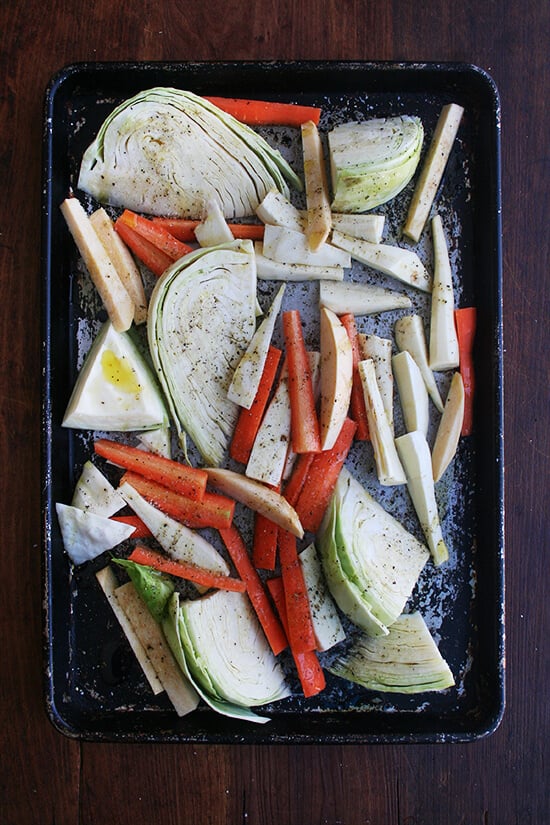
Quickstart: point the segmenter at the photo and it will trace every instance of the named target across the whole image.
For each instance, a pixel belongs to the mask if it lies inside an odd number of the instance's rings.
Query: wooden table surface
[[[272,0],[188,3],[145,0],[121,7],[105,0],[82,4],[82,0],[3,1],[0,5],[0,162],[2,186],[0,230],[1,442],[1,579],[0,824],[5,825],[219,825],[223,823],[299,825],[506,825],[550,822],[548,767],[550,655],[546,581],[548,557],[549,358],[548,143],[549,8],[542,0],[497,0],[361,2],[357,0]],[[40,552],[40,236],[42,97],[49,78],[65,64],[85,60],[233,60],[268,58],[461,61],[477,64],[492,75],[501,94],[503,129],[503,251],[505,358],[507,706],[503,721],[494,735],[469,744],[348,746],[215,746],[79,743],[57,733],[46,717],[43,700]]]

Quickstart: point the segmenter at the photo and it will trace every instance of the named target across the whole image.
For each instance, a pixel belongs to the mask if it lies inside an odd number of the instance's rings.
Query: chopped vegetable
[[[133,651],[154,694],[157,695],[164,690],[163,686],[146,651],[127,616],[119,603],[115,591],[120,587],[112,568],[107,566],[96,572],[96,578],[102,589]],[[148,614],[149,621],[155,622],[153,618]]]
[[[248,241],[235,241],[230,244],[196,251],[176,262],[157,283],[150,300],[148,328],[148,340],[152,359],[170,408],[182,447],[188,433],[207,464],[219,465],[226,455],[239,414],[239,407],[227,398],[227,391],[237,365],[248,345],[256,327],[256,274],[252,243]]]
[[[454,685],[454,678],[448,665],[441,655],[420,613],[416,612],[409,614],[403,614],[390,626],[388,635],[372,638],[365,634],[360,635],[349,651],[340,657],[328,670],[335,675],[357,683],[373,691],[410,694],[444,690]]]
[[[302,653],[292,651],[293,658],[304,695],[306,698],[319,694],[326,686],[326,680],[321,666],[315,651],[306,651]],[[288,637],[288,621],[282,577],[274,577],[267,580],[267,585]]]
[[[303,536],[303,529],[295,511],[281,494],[263,484],[231,470],[219,468],[207,468],[210,483],[215,487],[245,505],[255,512],[261,513],[284,529],[288,530],[299,538]]]
[[[288,639],[293,652],[302,653],[316,649],[316,643],[309,603],[309,598],[302,568],[298,559],[296,543],[296,537],[282,529],[279,533],[279,559],[283,584],[288,627]]]
[[[351,259],[348,251],[337,247],[335,244],[324,242],[313,251],[309,246],[306,234],[287,227],[267,224],[264,230],[264,237],[262,251],[263,256],[280,264],[289,265],[327,267],[351,267]]]
[[[429,557],[428,549],[411,534],[372,497],[347,469],[343,468],[338,479],[332,498],[316,540],[330,592],[340,608],[352,621],[371,635],[387,635],[388,629],[401,613]]]
[[[196,709],[199,698],[191,683],[186,679],[181,672],[159,625],[151,618],[147,608],[133,587],[132,583],[128,583],[115,591],[116,598],[134,628],[154,667],[170,700],[179,716],[184,716]]]
[[[286,648],[288,643],[283,629],[271,606],[260,578],[249,557],[247,549],[237,528],[233,526],[231,528],[220,530],[220,535],[237,570],[246,587],[246,591],[249,597],[273,652],[275,656]]]
[[[296,503],[296,511],[305,530],[314,532],[318,530],[336,485],[338,478],[353,442],[356,428],[356,424],[348,417],[344,422],[340,433],[333,448],[315,455],[299,496]]]
[[[123,432],[139,430],[151,430],[168,426],[168,415],[164,401],[153,372],[136,345],[130,332],[117,332],[109,319],[101,328],[85,358],[69,400],[62,422],[62,426],[80,429]]]
[[[205,98],[243,123],[254,126],[269,125],[277,125],[298,127],[309,119],[318,124],[321,113],[321,108],[284,102],[234,98],[214,97],[209,96]]]
[[[256,513],[254,517],[254,529],[252,555],[254,566],[259,569],[274,570],[276,565],[277,549],[277,541],[279,528],[277,524],[259,513]]]
[[[407,486],[435,564],[438,566],[448,559],[448,551],[442,535],[435,493],[430,450],[425,437],[422,433],[415,431],[398,437],[395,442],[397,450],[407,477]]]
[[[338,281],[344,280],[344,268],[339,265],[324,265],[282,262],[273,260],[264,253],[263,243],[257,241],[254,246],[258,278],[268,280],[282,280],[291,282],[310,281],[321,281],[325,280]]]
[[[301,125],[302,148],[307,210],[307,222],[305,232],[310,250],[316,251],[327,241],[332,225],[331,212],[323,149],[319,133],[316,125],[311,119]]]
[[[245,471],[247,477],[251,478],[273,487],[278,487],[282,479],[286,463],[291,440],[291,407],[288,386],[288,375],[287,370],[283,369],[277,385],[257,432]]]
[[[475,307],[466,307],[455,310],[454,314],[459,346],[459,355],[460,373],[462,377],[464,389],[464,416],[461,434],[465,436],[471,434],[473,429],[473,412],[475,381],[475,377],[472,353],[477,321],[477,311]]]
[[[151,215],[201,218],[204,203],[211,197],[217,198],[226,217],[250,216],[265,194],[274,188],[288,195],[287,183],[300,189],[301,182],[280,153],[275,150],[258,134],[203,98],[183,90],[161,87],[145,90],[126,100],[112,111],[101,126],[96,138],[84,153],[77,186],[100,201]]]
[[[373,361],[376,379],[392,435],[394,431],[393,402],[393,388],[394,380],[392,366],[392,340],[372,334],[359,333],[358,338],[358,344],[360,360],[370,359]]]
[[[399,280],[424,292],[430,292],[432,287],[431,278],[416,252],[410,249],[388,244],[374,244],[364,240],[356,239],[334,230],[332,234],[332,244],[350,254],[352,258],[374,269]]]
[[[352,366],[353,370],[351,395],[350,400],[350,414],[357,427],[355,435],[355,439],[361,441],[369,440],[368,421],[362,384],[358,369],[358,365],[360,358],[357,327],[353,313],[347,312],[339,317],[349,337],[352,349]]]
[[[112,220],[102,207],[90,215],[90,222],[103,245],[116,270],[123,285],[134,303],[134,322],[138,324],[145,323],[147,316],[147,301],[142,278],[139,270],[128,248],[115,230]]]
[[[300,314],[298,310],[288,310],[283,313],[283,331],[286,349],[288,373],[288,385],[291,413],[292,448],[296,453],[313,452],[318,452],[321,448],[319,425],[315,407],[311,370],[303,336]]]
[[[111,516],[111,519],[120,523],[127,524],[133,528],[130,538],[135,539],[140,539],[152,537],[152,532],[144,522],[136,515],[121,515],[119,516]]]
[[[105,476],[89,459],[84,463],[80,476],[75,486],[71,506],[106,517],[111,516],[125,506],[124,500]]]
[[[196,241],[195,229],[201,221],[188,219],[155,217],[152,218],[153,223],[157,223],[166,229],[179,240],[187,243]],[[264,232],[264,228],[262,224],[239,223],[227,223],[229,229],[234,239],[242,239],[259,240],[263,239]]]
[[[348,413],[353,381],[353,358],[352,345],[346,329],[335,313],[323,306],[320,311],[321,376],[321,393],[319,422],[322,451],[332,449],[340,433],[344,421]]]
[[[419,241],[447,163],[463,114],[463,108],[457,104],[453,103],[443,107],[437,125],[412,197],[403,232],[415,242]]]
[[[188,563],[167,559],[157,552],[138,545],[130,554],[129,559],[137,564],[148,566],[164,573],[188,580],[202,587],[245,592],[245,583],[239,579],[235,579],[229,576],[216,575],[209,571]]]
[[[303,453],[298,455],[292,473],[283,490],[283,495],[290,504],[295,507],[297,501],[305,482],[315,455],[314,453]]]
[[[417,314],[401,317],[395,324],[394,331],[396,344],[400,351],[408,351],[418,366],[425,382],[428,393],[439,412],[443,412],[443,403],[433,373],[428,364],[428,354],[422,318]]]
[[[299,553],[298,558],[302,569],[307,590],[317,650],[324,651],[331,649],[344,639],[346,635],[339,616],[327,586],[322,569],[321,562],[314,543],[311,543]]]
[[[80,565],[97,557],[104,552],[113,548],[132,535],[133,530],[131,526],[116,522],[109,518],[62,503],[56,503],[56,511],[65,549],[71,560],[76,565]]]
[[[279,362],[282,354],[281,350],[271,345],[268,350],[262,374],[255,397],[250,409],[241,408],[230,446],[230,455],[234,460],[244,464],[248,462],[250,455],[269,397],[275,378]]]
[[[439,481],[455,455],[462,428],[464,413],[464,387],[460,372],[455,372],[452,378],[443,413],[440,420],[432,450],[432,462],[433,478],[435,482]]]
[[[362,239],[374,243],[381,243],[385,222],[385,215],[361,214],[345,214],[332,212],[332,227],[340,232],[355,238]]]
[[[211,198],[206,205],[205,214],[202,219],[195,228],[195,236],[201,247],[215,246],[221,244],[233,241],[234,237],[228,225],[217,200]]]
[[[135,472],[127,471],[121,479],[121,484],[127,483],[148,501],[160,510],[173,518],[189,527],[196,528],[212,527],[217,528],[231,526],[236,503],[232,499],[206,491],[200,500],[194,499],[176,492],[163,485],[139,475]]]
[[[79,200],[73,196],[63,201],[60,208],[72,236],[115,330],[119,332],[128,330],[132,324],[135,310],[134,303],[123,284],[115,267],[108,255]]]
[[[417,430],[427,436],[429,423],[429,397],[425,382],[416,362],[407,350],[403,350],[392,357],[392,368],[396,381],[406,430],[409,432]]]
[[[368,283],[347,281],[339,282],[331,282],[322,280],[320,284],[320,304],[330,309],[339,315],[350,314],[357,316],[374,314],[391,310],[410,307],[412,303],[408,296],[389,289]]]
[[[269,349],[274,330],[286,287],[282,285],[277,292],[275,297],[264,318],[254,334],[244,354],[238,364],[228,389],[228,396],[232,401],[249,410],[256,396]]]
[[[454,318],[454,294],[451,268],[446,240],[440,215],[435,215],[432,219],[432,228],[434,255],[434,274],[431,301],[430,333],[429,346],[429,367],[435,371],[442,371],[456,368],[459,364],[459,350]]]
[[[204,469],[191,467],[187,465],[140,449],[129,445],[102,438],[96,440],[94,444],[94,452],[115,465],[139,474],[192,499],[200,500],[204,497],[208,475]]]
[[[270,190],[256,209],[257,216],[262,220],[264,224],[287,227],[299,232],[305,233],[307,225],[307,218],[306,214],[293,205],[286,197],[276,190]]]
[[[328,140],[333,194],[332,209],[336,212],[363,212],[385,203],[402,191],[416,171],[422,147],[424,134],[422,123],[417,117],[399,116],[384,118],[375,118],[359,122],[349,122],[335,126],[328,134]]]
[[[115,230],[118,230],[120,224],[124,224],[167,255],[173,262],[192,251],[192,248],[175,238],[172,234],[159,224],[152,221],[128,209],[125,209],[115,223]]]
[[[366,359],[359,362],[358,369],[363,388],[370,437],[373,447],[378,481],[384,486],[394,486],[403,484],[407,481],[396,450],[392,429],[386,413],[376,374],[375,364],[372,359]]]
[[[141,261],[155,276],[160,277],[168,267],[172,264],[174,259],[148,240],[144,238],[130,226],[118,221],[115,227],[116,232],[140,262]]]

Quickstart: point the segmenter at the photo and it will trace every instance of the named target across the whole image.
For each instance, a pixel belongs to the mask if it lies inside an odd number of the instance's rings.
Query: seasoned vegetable
[[[77,186],[100,201],[153,215],[201,218],[205,202],[213,197],[217,199],[226,218],[251,215],[266,193],[274,188],[288,194],[287,182],[300,189],[301,183],[286,161],[258,134],[206,100],[186,91],[159,87],[143,91],[119,105],[104,121],[95,139],[84,153]]]
[[[156,285],[150,300],[148,330],[149,347],[181,441],[188,433],[207,464],[218,465],[224,459],[239,413],[239,407],[226,396],[237,364],[247,348],[256,326],[256,275],[252,244],[247,240],[200,250],[185,257],[168,269]]]
[[[392,625],[387,636],[370,638],[365,634],[361,635],[348,653],[342,656],[329,669],[333,674],[357,683],[375,691],[404,693],[409,694],[446,689],[454,685],[454,678],[447,664],[441,655],[420,613],[402,614]]]
[[[417,117],[400,116],[387,118],[376,118],[361,122],[350,122],[335,127],[328,135],[333,193],[332,209],[336,212],[362,212],[382,204],[394,197],[403,189],[413,176],[419,160],[424,134],[422,123]]]

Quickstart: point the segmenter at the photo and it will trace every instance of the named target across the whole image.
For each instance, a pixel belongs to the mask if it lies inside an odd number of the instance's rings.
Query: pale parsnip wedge
[[[329,650],[344,639],[346,635],[335,605],[330,593],[323,573],[321,560],[314,543],[312,543],[299,553],[298,558],[302,569],[309,598],[312,622],[318,651],[324,651]]]
[[[305,232],[309,248],[313,251],[317,251],[326,241],[331,230],[332,224],[331,212],[327,178],[322,144],[317,127],[313,121],[309,121],[301,125],[304,178],[305,184],[307,211],[307,223]]]
[[[154,694],[157,695],[164,690],[163,686],[147,653],[125,612],[118,601],[115,591],[120,586],[111,567],[107,566],[96,572],[96,578],[102,589],[108,601],[145,676]]]
[[[79,508],[61,503],[56,503],[56,511],[65,549],[72,562],[76,565],[92,560],[104,552],[113,548],[127,539],[134,531],[133,527]]]
[[[374,243],[380,243],[382,239],[385,222],[385,215],[361,214],[352,214],[336,213],[332,212],[332,228],[354,238],[365,240]]]
[[[223,493],[233,498],[256,512],[258,512],[299,538],[303,537],[304,531],[296,512],[283,496],[262,484],[241,474],[228,469],[207,467],[209,483]]]
[[[432,371],[429,366],[427,348],[422,318],[416,314],[400,318],[395,324],[394,331],[396,344],[399,350],[408,351],[415,361],[420,370],[431,398],[439,412],[443,412],[443,403]]]
[[[147,526],[162,548],[172,559],[196,565],[217,574],[224,575],[229,575],[229,566],[221,554],[198,532],[189,528],[162,512],[147,501],[127,482],[123,482],[118,489],[131,509]]]
[[[407,486],[410,495],[434,562],[438,566],[448,559],[448,550],[443,539],[435,493],[430,450],[425,436],[419,430],[398,437],[395,442],[401,462],[406,474]]]
[[[463,108],[457,104],[453,103],[443,106],[435,131],[412,197],[403,232],[415,242],[419,240],[428,217],[433,202],[444,172],[463,114]]]
[[[356,239],[334,229],[330,242],[335,246],[350,253],[351,257],[376,270],[401,281],[424,292],[430,292],[432,287],[430,276],[417,254],[412,250],[388,244],[375,244],[364,240]]]
[[[84,463],[81,474],[75,486],[70,506],[108,518],[125,507],[125,501],[104,475],[89,459]]]
[[[322,450],[332,449],[340,432],[349,408],[353,377],[353,356],[350,338],[344,326],[335,313],[323,306],[320,312],[321,385],[321,392],[319,421]]]
[[[150,614],[147,607],[135,589],[132,583],[128,582],[114,592],[121,609],[125,612],[141,643],[146,650],[154,668],[178,716],[183,716],[195,710],[199,702],[199,697],[194,688],[188,681],[179,667],[160,627]]]
[[[169,426],[160,427],[154,430],[145,431],[138,434],[139,445],[145,450],[170,459],[172,456],[171,431]]]
[[[201,221],[195,228],[195,236],[200,246],[205,247],[216,246],[220,244],[232,242],[234,237],[229,227],[217,200],[213,199],[209,199],[206,205],[205,213]]]
[[[361,360],[371,359],[374,363],[376,379],[390,428],[393,435],[394,429],[393,400],[394,393],[393,388],[394,381],[392,366],[392,340],[371,334],[358,333],[358,345]]]
[[[264,224],[283,226],[302,232],[306,232],[307,220],[306,215],[295,207],[283,194],[276,190],[270,190],[256,209],[256,214]]]
[[[253,336],[245,352],[237,366],[228,389],[228,399],[249,410],[256,396],[277,319],[281,306],[285,290],[285,285],[281,285],[268,311]]]
[[[460,372],[455,372],[452,378],[443,413],[439,425],[432,451],[432,466],[434,482],[439,481],[455,455],[461,432],[464,414],[464,386]]]
[[[349,253],[329,243],[323,243],[314,252],[309,248],[308,240],[305,234],[285,227],[266,225],[264,230],[263,251],[264,256],[283,264],[293,264],[323,266],[338,266],[350,268],[351,264],[351,258]]]
[[[282,280],[292,282],[329,280],[334,281],[342,281],[344,277],[344,268],[340,266],[323,266],[303,264],[282,263],[274,261],[264,255],[262,242],[256,241],[254,245],[257,274],[257,278],[261,280]]]
[[[254,442],[245,471],[246,476],[276,488],[280,484],[283,474],[290,444],[291,432],[291,413],[287,374],[285,370],[281,375],[272,398],[266,410]]]
[[[64,200],[60,208],[69,229],[92,280],[98,292],[115,330],[119,332],[128,330],[132,324],[134,317],[134,303],[122,282],[114,266],[90,221],[84,209],[77,198],[71,197]]]
[[[320,304],[330,309],[338,315],[350,313],[358,316],[372,314],[397,309],[408,308],[413,304],[408,296],[379,286],[365,283],[348,281],[336,282],[320,281]]]
[[[408,351],[404,350],[392,357],[392,363],[393,371],[396,382],[406,430],[409,432],[419,430],[427,437],[429,422],[429,397],[425,382],[418,366]]]
[[[440,215],[435,215],[431,221],[432,230],[434,257],[434,275],[431,299],[431,311],[429,349],[429,367],[435,371],[441,371],[458,368],[459,364],[459,349],[454,317],[454,295],[451,266],[449,257],[447,244]]]
[[[141,273],[130,251],[114,228],[113,222],[104,209],[101,207],[91,214],[89,219],[115,268],[123,285],[134,303],[134,322],[138,325],[147,321],[147,300]]]
[[[373,447],[378,480],[384,486],[394,486],[406,483],[406,477],[397,452],[392,432],[390,428],[377,381],[374,362],[370,359],[359,361],[358,366],[364,393],[370,437]]]

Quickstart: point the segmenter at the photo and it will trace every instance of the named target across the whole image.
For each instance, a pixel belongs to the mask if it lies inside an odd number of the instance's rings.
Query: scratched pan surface
[[[487,735],[497,727],[504,709],[504,659],[502,385],[499,104],[497,91],[487,74],[467,64],[445,64],[268,62],[264,63],[77,64],[66,68],[50,81],[45,100],[43,218],[43,516],[44,648],[46,705],[50,719],[65,735],[98,741],[287,742],[293,743],[467,741]],[[477,387],[474,435],[461,440],[457,458],[437,489],[443,529],[450,551],[450,562],[437,571],[429,561],[406,609],[420,609],[455,677],[456,686],[448,691],[410,696],[376,693],[327,674],[327,689],[315,699],[301,699],[290,663],[283,657],[293,697],[264,709],[272,720],[264,726],[229,720],[202,707],[180,720],[164,697],[152,695],[95,579],[95,572],[107,562],[106,556],[74,569],[64,551],[55,514],[55,501],[69,502],[83,462],[90,457],[93,434],[63,429],[60,424],[78,370],[103,315],[60,214],[59,204],[75,186],[82,154],[115,104],[140,90],[157,85],[174,86],[201,94],[275,99],[322,106],[321,134],[338,122],[405,113],[422,117],[428,142],[442,106],[453,101],[465,106],[465,116],[436,202],[449,238],[457,305],[476,305],[479,319],[475,348]],[[371,493],[420,538],[419,526],[405,488],[382,488],[376,483],[371,446],[362,444],[349,459],[350,467]],[[318,346],[317,284],[289,286],[283,306],[301,308],[308,346]],[[412,191],[412,183],[392,203],[375,211],[386,215],[384,242],[401,242],[400,231]],[[355,263],[347,278],[377,282],[410,294],[414,310],[428,319],[427,297]],[[299,135],[295,129],[269,128],[262,133],[300,171]],[[361,331],[390,337],[398,312],[358,320]],[[258,299],[266,308],[277,285],[259,281]],[[417,249],[428,267],[432,266],[428,231]],[[396,433],[402,432],[399,405],[395,402]],[[248,536],[246,514],[238,511],[239,525]],[[447,390],[449,375],[438,376],[442,393]],[[321,657],[327,665],[334,653]]]

